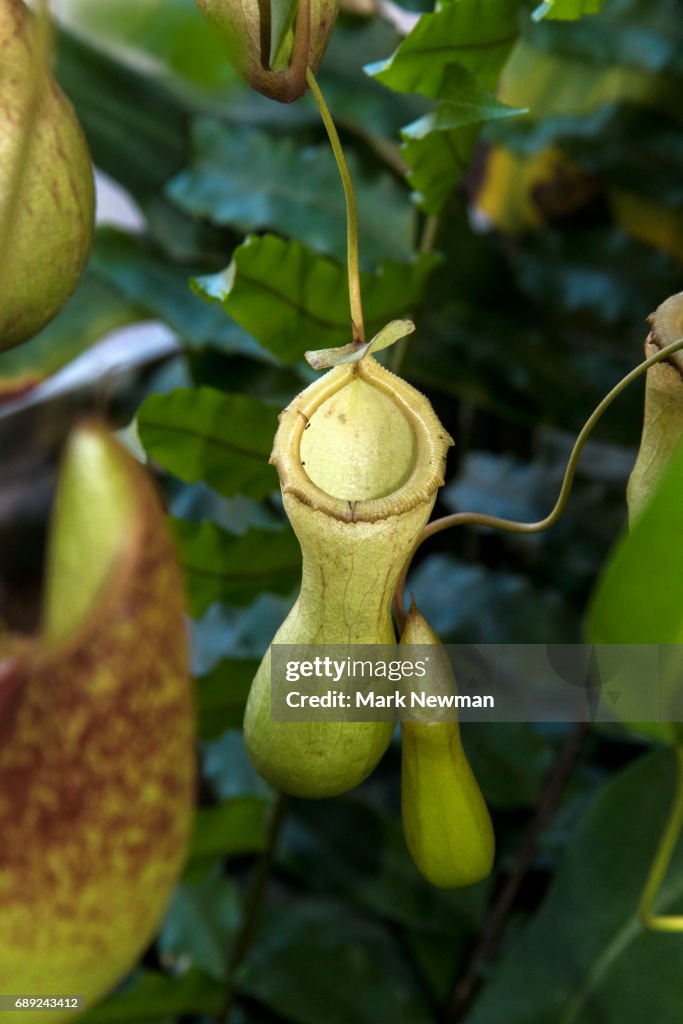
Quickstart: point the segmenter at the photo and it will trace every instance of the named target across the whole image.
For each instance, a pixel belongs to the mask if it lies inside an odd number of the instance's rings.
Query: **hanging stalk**
[[[349,298],[353,338],[354,342],[365,343],[365,332],[363,315],[359,263],[359,246],[357,205],[353,184],[340,140],[331,114],[313,73],[309,67],[306,76],[307,83],[314,97],[327,132],[330,143],[340,174],[345,195],[347,227],[347,259]]]

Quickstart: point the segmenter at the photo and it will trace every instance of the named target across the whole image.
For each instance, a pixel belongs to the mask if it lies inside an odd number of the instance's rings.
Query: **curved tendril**
[[[654,913],[654,905],[663,882],[683,826],[683,745],[677,743],[675,750],[677,761],[677,772],[676,787],[670,814],[660,838],[658,845],[639,903],[639,913],[642,924],[647,928],[652,930],[673,933],[683,932],[683,915],[662,915]]]
[[[563,514],[571,491],[578,462],[584,447],[593,429],[603,414],[620,394],[632,383],[652,366],[667,359],[675,352],[683,348],[683,336],[672,342],[639,364],[621,379],[600,402],[579,432],[568,461],[559,495],[551,512],[543,519],[529,524],[476,512],[459,512],[435,520],[426,526],[404,569],[396,589],[394,601],[394,610],[400,628],[404,620],[404,591],[406,578],[415,553],[423,542],[432,536],[454,526],[475,525],[521,534],[532,534],[541,532],[553,526]]]

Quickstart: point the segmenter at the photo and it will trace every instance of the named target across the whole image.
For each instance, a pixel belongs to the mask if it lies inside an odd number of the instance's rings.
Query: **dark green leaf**
[[[527,112],[523,109],[512,107],[498,100],[491,91],[482,87],[471,73],[458,65],[453,65],[446,68],[439,94],[440,103],[434,112],[425,115],[402,130],[402,135],[408,138],[419,139],[434,131],[449,131],[467,126],[510,117]]]
[[[397,945],[388,932],[377,925],[351,915],[334,905],[298,899],[293,903],[269,910],[250,956],[238,975],[238,988],[296,1024],[375,1024],[379,1021],[399,1021],[403,1024],[431,1024],[432,1018],[420,997]]]
[[[271,235],[260,237],[251,236],[235,251],[232,264],[221,274],[195,281],[197,289],[207,298],[220,303],[227,312],[263,345],[285,362],[292,363],[308,349],[332,348],[350,342],[351,332],[346,272],[341,266],[316,255],[297,242],[288,242]],[[366,331],[371,337],[390,321],[410,311],[419,301],[424,289],[427,276],[438,260],[433,255],[423,254],[410,264],[387,263],[374,273],[362,275]]]
[[[198,862],[263,851],[267,843],[267,832],[271,803],[264,798],[250,797],[239,797],[224,802],[214,807],[202,808],[197,813],[188,859],[191,865]]]
[[[381,88],[363,72],[363,66],[383,58],[395,48],[400,40],[399,34],[383,17],[349,18],[341,16],[337,22],[319,74],[319,81],[327,102],[341,128],[352,125],[361,137],[371,133],[370,138],[389,139],[396,137],[402,123],[420,112],[424,103],[420,98],[403,96]],[[310,95],[307,99],[309,110],[319,124],[319,115]]]
[[[534,11],[532,16],[536,21],[544,18],[562,20],[576,20],[586,15],[596,14],[601,11],[604,0],[545,0]]]
[[[440,94],[444,72],[448,65],[457,63],[473,74],[483,87],[491,89],[495,87],[499,73],[517,37],[519,4],[517,0],[489,0],[484,17],[479,0],[458,0],[458,3],[443,3],[434,14],[425,14],[389,60],[368,66],[365,70],[390,88],[402,92],[417,92],[436,99]]]
[[[70,0],[68,13],[73,24],[92,35],[105,47],[116,45],[140,51],[155,58],[194,82],[208,86],[233,81],[234,74],[225,57],[218,35],[200,15],[195,4],[190,0],[145,0],[144,6],[137,0],[99,0],[94,4],[89,0]]]
[[[683,506],[683,448],[679,448],[668,464],[654,494],[628,534],[620,540],[607,565],[591,601],[587,622],[587,634],[591,642],[606,643],[678,644],[683,642],[683,535],[681,531],[681,510]]]
[[[179,1014],[190,1013],[215,1015],[220,1012],[224,999],[224,986],[196,969],[176,978],[153,971],[140,971],[133,979],[131,983],[79,1018],[85,1024],[141,1024],[163,1020],[169,1016],[175,1019]]]
[[[306,147],[290,139],[275,139],[268,134],[224,124],[216,120],[201,119],[193,125],[195,158],[191,166],[170,183],[168,192],[172,199],[188,212],[217,224],[232,226],[244,231],[266,228],[291,236],[317,250],[343,260],[346,252],[346,210],[339,174],[329,146]],[[347,160],[356,190],[359,216],[361,256],[370,265],[387,258],[408,259],[412,253],[413,216],[402,189],[390,175],[383,173],[370,178],[350,151]]]
[[[680,271],[672,259],[665,253],[634,241],[621,231],[614,229],[575,230],[564,232],[548,230],[529,239],[527,243],[515,253],[513,268],[521,288],[537,301],[549,308],[571,314],[590,314],[602,323],[614,325],[635,324],[656,307],[664,296],[675,292],[680,284]]]
[[[136,195],[156,190],[183,165],[189,145],[188,134],[189,128],[186,108],[170,90],[165,89],[151,77],[129,67],[65,32],[58,34],[57,61],[57,77],[73,104],[86,133],[95,164]]]
[[[683,27],[678,0],[612,0],[599,15],[569,23],[545,19],[532,27],[531,35],[534,45],[554,51],[558,55],[576,57],[604,69],[616,65],[634,69],[642,69],[652,73],[680,75],[683,70]]]
[[[610,184],[642,195],[668,206],[680,206],[683,201],[683,140],[679,124],[674,120],[644,107],[624,102],[604,104],[590,114],[551,117],[538,121],[520,121],[511,126],[506,125],[501,134],[507,147],[523,155],[533,154],[558,144],[562,150],[588,172],[601,176]]]
[[[578,642],[579,628],[576,613],[572,614],[560,591],[550,586],[539,586],[525,574],[518,574],[456,559],[449,555],[435,554],[427,557],[408,579],[408,591],[415,593],[417,603],[430,625],[444,642],[461,643],[486,643],[490,637],[495,637],[497,642],[514,644],[529,643]]]
[[[278,859],[287,870],[320,894],[343,898],[353,906],[406,927],[442,937],[442,941],[457,942],[468,937],[481,926],[485,909],[487,889],[485,885],[458,892],[437,891],[421,877],[408,854],[399,817],[379,812],[362,803],[358,796],[353,795],[321,803],[298,802],[291,807]]]
[[[216,739],[202,743],[203,774],[213,792],[220,801],[231,801],[237,798],[254,797],[271,802],[274,795],[273,789],[256,771],[247,753],[242,729],[229,729]],[[277,606],[277,619],[266,627],[267,637],[262,641],[257,639],[256,644],[263,649],[271,640],[285,613],[280,603],[264,594],[248,611],[238,613],[238,617],[250,633],[258,629],[264,615],[272,615]],[[250,618],[257,620],[249,625]]]
[[[454,188],[462,179],[468,168],[479,132],[479,125],[469,125],[456,132],[440,131],[431,133],[422,138],[413,139],[407,137],[401,148],[402,154],[410,169],[407,176],[409,182],[415,191],[416,201],[427,213],[438,214]]]
[[[228,394],[206,387],[194,389],[180,389],[165,395],[151,395],[142,406],[138,414],[137,422],[140,438],[150,456],[179,478],[187,482],[204,481],[226,496],[242,494],[258,499],[277,489],[277,476],[268,461],[277,425],[277,408],[247,396]]]
[[[467,171],[481,125],[487,121],[509,117],[524,112],[499,102],[493,93],[481,86],[470,72],[456,64],[446,68],[439,92],[441,100],[436,109],[402,129],[402,154],[409,167],[408,180],[415,191],[417,202],[427,213],[438,214],[448,197]]]
[[[236,324],[202,301],[191,291],[188,273],[173,265],[144,241],[111,228],[100,228],[91,258],[91,266],[97,275],[120,292],[123,297],[144,309],[148,316],[161,319],[190,345],[199,347],[213,345],[226,352],[238,352],[258,357],[259,348]]]
[[[494,722],[472,722],[463,727],[463,743],[477,780],[487,801],[495,807],[512,808],[523,806],[533,806],[539,798],[547,775],[551,767],[554,748],[547,735],[542,734],[538,728],[528,723]]]
[[[248,604],[264,592],[287,595],[298,581],[300,569],[300,549],[292,531],[249,530],[240,536],[232,535],[209,522],[198,524],[176,519],[172,523],[187,583],[190,608],[193,616],[200,617],[212,602],[220,601],[241,606]]]
[[[639,1024],[648,1019],[659,1022],[675,1021],[683,1000],[683,974],[680,970],[680,945],[673,935],[645,931],[637,914],[639,898],[672,797],[674,776],[673,758],[664,753],[642,759],[603,786],[568,850],[544,905],[532,924],[510,946],[468,1017],[468,1024],[547,1024]],[[683,846],[674,859],[658,905],[662,914],[683,910]]]
[[[206,740],[215,739],[228,729],[241,727],[246,701],[251,683],[259,664],[256,659],[237,659],[232,658],[222,660],[209,672],[196,681],[196,703],[198,718],[198,729],[200,738]]]
[[[198,882],[183,881],[177,886],[163,924],[159,939],[159,949],[164,961],[180,961],[185,969],[187,964],[199,969],[218,981],[226,982],[230,947],[240,921],[240,909],[237,889],[234,882],[223,875],[220,865],[216,865]]]

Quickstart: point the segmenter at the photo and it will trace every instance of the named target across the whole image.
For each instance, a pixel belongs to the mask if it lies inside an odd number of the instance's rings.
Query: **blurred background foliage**
[[[667,1024],[679,1019],[683,998],[680,938],[643,933],[635,908],[674,784],[671,756],[625,730],[599,728],[579,737],[563,726],[480,724],[465,729],[464,742],[494,816],[499,849],[493,878],[464,893],[440,893],[423,882],[409,860],[399,825],[399,748],[356,793],[324,803],[291,800],[274,821],[274,792],[253,773],[239,733],[243,706],[254,669],[296,594],[300,553],[281,511],[275,473],[267,464],[277,412],[312,376],[302,352],[348,341],[342,194],[318,116],[309,98],[284,108],[250,92],[237,78],[190,0],[66,0],[57,41],[56,70],[84,125],[105,192],[127,211],[123,218],[102,214],[89,270],[67,308],[32,343],[0,356],[0,613],[14,626],[32,628],[56,452],[77,411],[102,407],[119,428],[138,417],[128,443],[145,446],[165,490],[185,570],[194,641],[202,774],[199,811],[187,868],[155,945],[120,990],[84,1018],[91,1024],[217,1020],[230,998],[233,1024],[415,1024],[445,1020],[485,1024]],[[678,0],[606,0],[602,13],[558,21],[520,0],[446,0],[437,12],[385,0],[347,0],[319,77],[338,123],[358,191],[367,318],[372,328],[403,314],[414,316],[418,332],[382,357],[426,392],[456,443],[436,511],[477,510],[522,519],[538,519],[552,507],[574,435],[601,396],[641,357],[647,314],[683,284],[683,20]],[[420,607],[444,641],[542,643],[580,640],[588,596],[625,518],[624,490],[640,434],[643,387],[636,384],[607,414],[585,452],[566,516],[548,535],[525,537],[465,529],[441,534],[422,549],[409,581]],[[663,907],[683,910],[683,850],[669,874]],[[600,5],[556,0],[570,18]],[[566,783],[554,805],[548,795],[548,779]]]

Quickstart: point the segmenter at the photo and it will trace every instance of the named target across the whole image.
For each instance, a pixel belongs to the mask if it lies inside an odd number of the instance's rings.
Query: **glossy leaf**
[[[297,242],[288,242],[270,235],[259,237],[251,236],[235,251],[232,264],[223,273],[195,280],[195,288],[207,298],[220,303],[227,312],[263,345],[286,363],[292,363],[308,349],[332,348],[350,341],[351,331],[346,272],[342,266],[315,254]],[[423,254],[411,264],[387,263],[374,273],[362,275],[366,330],[369,335],[376,333],[391,320],[412,309],[420,300],[429,273],[438,261],[433,255]]]
[[[524,109],[512,107],[498,100],[493,92],[482,87],[474,76],[460,65],[452,65],[445,70],[438,97],[440,101],[435,111],[425,115],[402,130],[402,135],[408,138],[419,139],[434,131],[444,131],[455,130],[473,124],[480,124],[525,113]]]
[[[562,20],[576,20],[586,15],[600,13],[604,0],[546,0],[534,10],[532,17],[536,20],[540,20],[544,18]]]
[[[654,495],[634,524],[629,534],[620,540],[607,565],[591,601],[587,623],[587,635],[592,643],[614,643],[675,644],[683,642],[683,538],[681,534],[680,515],[683,504],[683,449],[679,448],[664,471]]]
[[[446,68],[438,91],[439,103],[435,110],[422,116],[402,129],[402,154],[409,168],[407,178],[415,191],[418,203],[426,212],[437,214],[468,168],[480,126],[485,122],[515,116],[523,111],[500,102],[491,91],[481,86],[473,74],[459,65],[451,65]]]
[[[407,136],[400,150],[409,168],[407,178],[415,192],[417,202],[428,214],[438,214],[454,188],[463,178],[468,169],[479,132],[479,125],[468,125],[456,132],[446,131],[431,132],[423,138],[412,139]]]
[[[552,1021],[557,1024],[640,1024],[654,1013],[659,1021],[675,1020],[683,998],[683,976],[678,968],[681,951],[676,936],[645,931],[637,916],[638,899],[673,795],[674,763],[666,752],[637,761],[602,787],[569,847],[540,913],[509,947],[468,1017],[468,1024],[526,1024],[530,1021]],[[678,849],[660,898],[662,913],[683,910],[683,848]]]
[[[96,274],[119,291],[124,298],[145,310],[147,316],[160,319],[180,335],[188,345],[199,347],[212,345],[228,352],[247,352],[251,355],[258,354],[258,346],[234,323],[198,299],[189,287],[189,273],[173,265],[150,245],[132,235],[110,228],[100,228],[91,259],[91,266]]]
[[[141,407],[137,419],[140,440],[150,456],[185,482],[204,481],[224,495],[242,494],[258,499],[277,489],[277,476],[268,461],[277,425],[277,408],[244,395],[223,393],[211,388],[205,387],[196,389],[179,389],[169,394],[151,395]]]
[[[191,165],[172,181],[168,189],[169,196],[188,213],[206,218],[215,224],[233,226],[245,232],[265,228],[293,237],[319,251],[343,260],[346,252],[346,215],[344,197],[336,165],[329,146],[303,146],[290,138],[276,139],[266,133],[242,128],[203,118],[193,124],[195,157]],[[408,259],[412,252],[413,216],[400,186],[386,172],[370,177],[349,151],[347,159],[356,190],[359,214],[361,256],[370,266],[387,258]]]
[[[516,0],[489,0],[484,18],[479,0],[460,0],[456,3],[445,2],[439,5],[434,14],[424,14],[390,59],[367,67],[366,71],[390,88],[402,92],[418,92],[425,96],[435,98],[439,96],[444,73],[449,64],[458,64],[475,75],[478,82],[485,88],[494,88],[498,75],[517,37],[519,4]]]
[[[155,58],[184,77],[201,85],[216,85],[232,81],[234,77],[224,58],[222,49],[215,34],[201,17],[194,3],[187,0],[146,0],[142,4],[137,0],[99,0],[94,4],[89,0],[66,0],[65,7],[68,20],[95,37],[106,48],[114,44]]]
[[[300,570],[300,547],[291,531],[249,530],[240,536],[232,535],[209,522],[198,524],[174,519],[173,525],[186,578],[191,614],[198,618],[215,600],[237,605],[247,605],[263,592],[288,594],[297,582]]]

